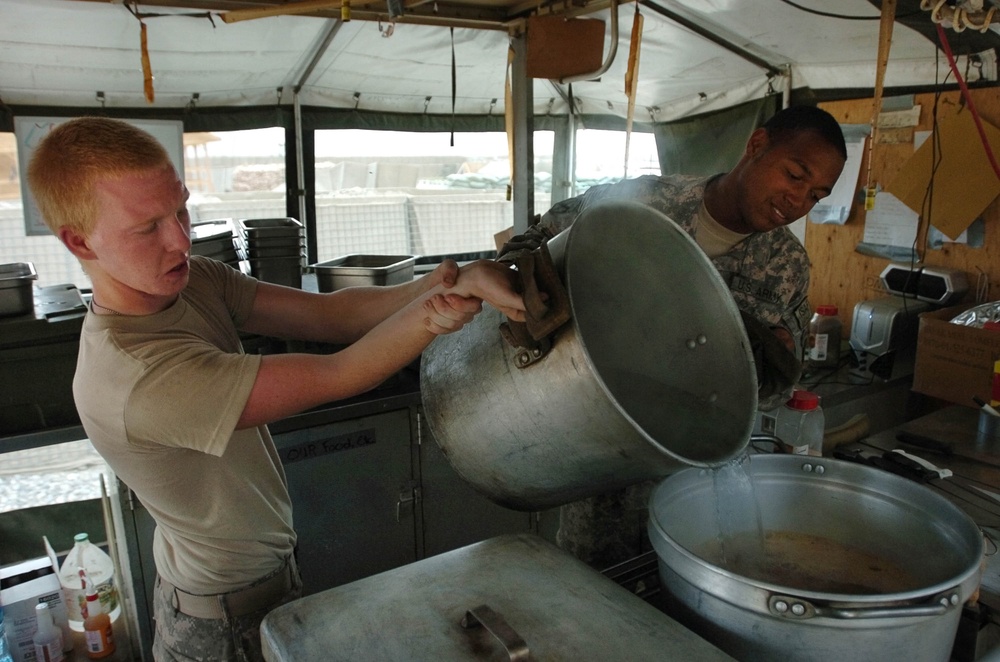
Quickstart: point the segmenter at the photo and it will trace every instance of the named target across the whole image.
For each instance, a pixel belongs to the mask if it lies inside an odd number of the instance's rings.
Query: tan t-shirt
[[[702,251],[712,260],[728,253],[740,242],[749,235],[736,232],[724,227],[715,220],[708,211],[703,200],[698,208],[694,230],[695,239]]]
[[[88,315],[84,322],[74,388],[77,409],[91,442],[121,480],[133,490],[157,523],[152,549],[158,573],[180,589],[197,594],[213,594],[240,588],[279,567],[296,543],[284,471],[266,426],[234,432],[256,377],[262,357],[243,353],[237,330],[250,314],[257,282],[220,262],[192,256],[190,283],[172,307],[153,315],[137,317]]]

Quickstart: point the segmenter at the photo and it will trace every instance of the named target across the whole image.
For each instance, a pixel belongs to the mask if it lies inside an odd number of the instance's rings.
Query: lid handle
[[[531,662],[532,658],[526,642],[504,619],[501,615],[488,606],[484,604],[467,611],[461,622],[461,626],[466,629],[482,626],[499,641],[507,653],[511,662]]]

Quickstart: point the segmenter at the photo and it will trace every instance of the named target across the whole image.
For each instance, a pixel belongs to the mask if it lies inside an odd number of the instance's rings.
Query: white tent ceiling
[[[359,16],[380,19],[339,22],[337,12],[319,11],[314,15],[278,16],[228,23],[220,19],[224,10],[250,6],[256,0],[159,0],[155,3],[94,2],[79,0],[3,0],[0,4],[0,100],[8,106],[53,106],[181,109],[194,101],[197,107],[288,105],[298,84],[301,105],[409,113],[452,113],[452,57],[455,61],[455,112],[463,114],[503,113],[509,32],[517,32],[521,18],[482,22],[486,29],[474,29],[475,19],[407,22],[406,14],[395,24],[355,0]],[[645,20],[639,69],[636,120],[666,121],[734,105],[788,85],[816,90],[871,89],[874,84],[879,31],[879,7],[865,0],[682,0],[650,0],[639,5]],[[897,22],[885,79],[887,88],[931,87],[946,76],[947,64],[930,39]],[[616,59],[600,80],[573,83],[578,113],[626,115],[624,77],[635,4],[619,6],[621,40]],[[566,114],[568,86],[557,81],[534,80],[535,113]],[[963,55],[959,63],[969,81],[996,80],[996,49],[986,48],[971,67]],[[140,23],[135,12],[145,15],[150,65],[154,76],[155,102],[144,100],[140,45]],[[488,0],[469,0],[464,17],[501,10],[520,18],[539,6],[490,4]],[[590,16],[609,22],[610,9],[604,4],[574,3]],[[435,10],[437,3],[409,1],[402,6]],[[801,8],[872,20],[851,20],[815,14]],[[948,29],[949,37],[956,45],[967,36]],[[930,13],[909,11],[930,27]],[[787,71],[789,78],[772,76],[764,67]],[[1000,39],[994,28],[977,39]]]

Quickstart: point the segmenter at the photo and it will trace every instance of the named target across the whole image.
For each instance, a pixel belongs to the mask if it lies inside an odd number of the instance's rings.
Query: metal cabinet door
[[[533,513],[511,510],[496,504],[478,492],[453,469],[435,441],[429,427],[418,409],[415,413],[416,436],[419,444],[420,466],[421,511],[423,516],[422,537],[422,557],[428,557],[507,533],[524,533],[535,529]]]
[[[298,535],[298,559],[304,584],[304,594],[310,594],[417,560],[413,504],[415,482],[411,460],[409,414],[407,408],[370,416],[274,435],[274,440],[286,472],[293,509],[294,526]]]
[[[153,597],[156,575],[155,563],[153,558],[152,543],[155,521],[128,486],[115,476],[110,480],[114,490],[111,495],[111,512],[119,553],[122,557],[123,576],[119,578],[120,583],[119,590],[134,607],[137,632],[130,633],[133,637],[132,645],[133,653],[144,662],[152,662],[152,643],[155,626],[152,618],[153,608]]]

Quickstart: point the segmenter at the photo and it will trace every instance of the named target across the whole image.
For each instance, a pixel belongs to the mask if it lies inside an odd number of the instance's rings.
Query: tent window
[[[510,179],[507,139],[503,132],[456,132],[453,147],[451,133],[355,130],[318,130],[315,134],[316,211],[317,255],[319,262],[354,253],[431,256],[489,252],[495,250],[493,235],[513,225],[512,206],[505,193]],[[553,132],[535,132],[535,209],[549,208]]]
[[[575,174],[577,193],[582,193],[592,186],[616,182],[626,177],[633,178],[645,175],[660,175],[659,159],[655,139],[652,133],[633,132],[629,140],[629,160],[627,173],[625,169],[625,147],[626,135],[624,131],[589,129],[585,129],[577,131],[576,165]]]
[[[269,128],[241,131],[184,133],[184,158],[185,180],[192,194],[188,204],[194,221],[222,218],[286,217],[284,128]],[[52,234],[30,235],[26,233],[21,195],[21,181],[18,169],[13,133],[0,133],[0,263],[32,262],[38,274],[37,286],[73,284],[82,290],[90,290],[89,280],[76,260]]]
[[[184,134],[185,156],[185,180],[191,195],[187,203],[193,223],[217,219],[282,218],[287,216],[287,204],[285,158],[285,129],[278,127],[230,131],[188,132]]]

